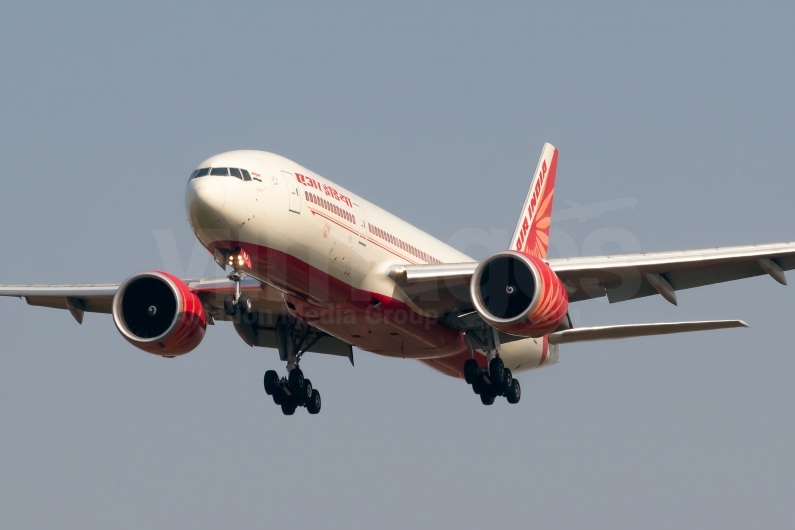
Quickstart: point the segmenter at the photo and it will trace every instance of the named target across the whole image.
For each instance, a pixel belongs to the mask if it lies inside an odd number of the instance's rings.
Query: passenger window
[[[228,176],[228,168],[223,167],[225,168],[212,168],[210,175],[215,176]]]
[[[251,181],[252,179],[248,171],[244,169],[241,169],[243,180],[247,181]]]
[[[242,180],[242,176],[238,168],[230,168],[230,175],[237,178]]]
[[[208,175],[210,170],[210,168],[202,168],[197,171],[194,177],[195,178],[203,177]]]

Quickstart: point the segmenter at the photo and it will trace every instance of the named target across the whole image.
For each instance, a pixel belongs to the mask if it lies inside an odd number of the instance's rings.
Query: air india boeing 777
[[[352,347],[385,356],[416,359],[449,376],[463,378],[487,406],[503,395],[510,404],[519,402],[522,390],[515,374],[559,362],[559,344],[747,326],[740,320],[700,321],[573,328],[568,312],[568,304],[605,295],[611,303],[657,295],[676,305],[676,291],[765,274],[786,285],[784,271],[795,268],[795,243],[788,243],[644,254],[546,259],[559,151],[545,144],[509,247],[479,262],[325,178],[281,156],[261,151],[232,151],[208,158],[190,175],[185,196],[188,219],[198,239],[228,274],[227,279],[182,279],[161,271],[142,272],[118,284],[0,286],[0,295],[24,298],[31,305],[65,309],[81,324],[85,312],[110,313],[119,332],[134,347],[168,359],[188,353],[201,344],[207,325],[230,320],[241,339],[249,346],[275,348],[286,365],[286,376],[269,369],[264,375],[264,389],[287,416],[302,405],[313,415],[321,410],[320,392],[299,367],[306,352],[346,357],[353,363]]]

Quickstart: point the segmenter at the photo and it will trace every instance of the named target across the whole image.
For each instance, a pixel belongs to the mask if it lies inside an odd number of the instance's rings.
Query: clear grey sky
[[[666,2],[647,7],[635,2],[402,2],[183,3],[29,2],[3,5],[0,18],[0,147],[2,161],[0,283],[117,282],[138,271],[168,266],[184,274],[195,246],[182,203],[187,176],[200,161],[229,149],[264,149],[295,160],[477,257],[507,244],[544,140],[560,148],[556,209],[628,197],[638,204],[588,219],[556,222],[556,255],[640,249],[652,251],[794,240],[795,7],[786,3]],[[560,365],[521,375],[522,403],[484,407],[464,382],[441,376],[417,363],[356,352],[356,368],[339,358],[308,357],[302,366],[323,394],[323,412],[285,418],[261,389],[264,370],[282,367],[274,350],[248,349],[228,324],[211,327],[201,347],[183,358],[165,361],[126,344],[107,315],[89,315],[81,327],[66,313],[0,299],[0,520],[4,528],[486,528],[785,528],[795,524],[794,292],[766,277],[679,293],[679,308],[654,297],[610,306],[604,299],[575,305],[579,325],[743,317],[751,329],[563,346]],[[175,252],[161,252],[156,234],[174,235]],[[199,261],[199,273],[217,275],[211,264]]]

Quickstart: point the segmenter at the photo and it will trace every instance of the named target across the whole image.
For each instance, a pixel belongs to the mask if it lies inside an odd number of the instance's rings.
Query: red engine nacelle
[[[483,320],[496,329],[514,335],[529,337],[540,337],[553,331],[559,327],[566,317],[568,306],[568,294],[562,282],[543,260],[530,255],[514,251],[504,251],[491,256],[480,263],[471,279],[470,292],[475,308]]]
[[[156,271],[150,271],[133,276],[124,282],[119,288],[114,298],[112,311],[115,325],[125,339],[133,345],[147,352],[168,357],[185,354],[196,348],[203,338],[206,330],[207,318],[203,305],[196,294],[181,280],[167,273]]]

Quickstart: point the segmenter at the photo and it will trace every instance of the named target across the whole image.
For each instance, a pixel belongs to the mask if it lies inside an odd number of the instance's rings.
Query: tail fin
[[[526,253],[542,259],[546,258],[548,249],[550,225],[554,193],[555,179],[558,156],[558,149],[546,142],[542,151],[521,215],[511,242],[509,249]]]

